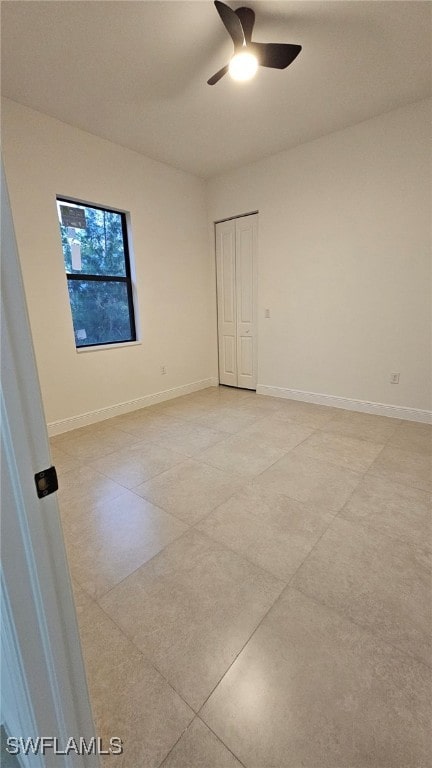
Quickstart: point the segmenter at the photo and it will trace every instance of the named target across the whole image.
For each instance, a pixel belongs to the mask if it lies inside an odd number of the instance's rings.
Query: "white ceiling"
[[[303,51],[288,69],[281,71],[260,68],[254,81],[238,84],[226,76],[212,88],[205,81],[232,56],[232,45],[211,0],[66,1],[8,0],[2,2],[2,94],[7,97],[97,135],[203,177],[209,177],[425,97],[431,94],[431,3],[401,0],[277,1],[228,2],[234,9],[246,3],[256,11],[255,40],[302,44]]]

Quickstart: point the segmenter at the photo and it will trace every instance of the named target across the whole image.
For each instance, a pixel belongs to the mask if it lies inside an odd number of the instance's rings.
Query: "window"
[[[57,198],[57,202],[64,259],[75,338],[76,348],[135,341],[136,337],[126,220],[126,214],[117,211],[78,203],[70,200]]]

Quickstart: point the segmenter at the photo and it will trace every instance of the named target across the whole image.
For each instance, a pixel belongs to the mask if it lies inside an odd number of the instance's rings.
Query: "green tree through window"
[[[64,199],[57,199],[62,245],[75,338],[76,348],[136,340],[126,220],[124,213],[98,207],[85,205]]]

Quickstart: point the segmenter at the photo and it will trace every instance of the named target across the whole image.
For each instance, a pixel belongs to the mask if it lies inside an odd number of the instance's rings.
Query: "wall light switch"
[[[392,373],[390,377],[390,383],[395,384],[399,384],[400,373],[398,372],[394,373]]]
[[[266,308],[268,309],[265,309],[265,318],[270,318],[270,309]]]

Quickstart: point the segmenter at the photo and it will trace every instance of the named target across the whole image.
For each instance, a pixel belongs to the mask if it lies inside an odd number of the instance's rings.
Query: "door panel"
[[[219,379],[221,384],[256,389],[256,295],[257,277],[256,273],[257,251],[257,215],[250,215],[216,224],[216,251],[219,355]]]
[[[233,336],[224,335],[223,340],[223,361],[222,370],[225,375],[236,375],[236,338]]]
[[[237,355],[236,332],[236,306],[235,275],[236,265],[235,250],[236,246],[235,233],[235,221],[221,222],[216,227],[216,248],[217,282],[218,330],[219,354],[219,379],[221,384],[237,386]]]
[[[247,323],[253,322],[253,256],[253,235],[252,231],[249,227],[247,230],[242,229],[239,233],[239,244],[237,260],[238,288],[239,310],[239,314],[238,318],[240,322]]]
[[[237,345],[238,367],[237,386],[250,389],[256,389],[256,285],[257,239],[257,215],[243,217],[236,220],[236,286],[237,308]]]
[[[238,377],[248,377],[249,382],[253,376],[253,340],[251,336],[242,336],[239,340],[239,354]]]
[[[222,235],[221,261],[222,299],[223,304],[222,319],[225,324],[235,324],[235,256],[234,233],[230,232]]]

